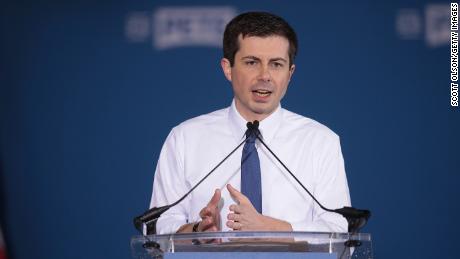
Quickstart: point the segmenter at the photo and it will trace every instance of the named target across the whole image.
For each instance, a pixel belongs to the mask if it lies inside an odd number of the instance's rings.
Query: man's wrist
[[[273,231],[293,231],[292,225],[289,222],[271,217],[267,216],[264,216],[267,221],[266,224],[267,227],[268,225],[268,229],[266,230]]]
[[[188,223],[183,225],[175,232],[178,233],[189,233],[193,232],[193,227],[195,223]]]
[[[192,232],[199,232],[198,229],[199,223],[201,222],[196,222],[194,225],[193,223]]]

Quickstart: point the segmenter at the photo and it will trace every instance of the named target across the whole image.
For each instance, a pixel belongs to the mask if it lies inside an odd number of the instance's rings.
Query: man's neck
[[[277,110],[279,106],[268,114],[264,114],[262,113],[260,114],[252,112],[242,112],[238,106],[237,103],[235,106],[238,113],[248,122],[252,122],[256,120],[260,122],[271,115]]]
[[[246,121],[251,122],[255,121],[255,120],[259,121],[259,122],[263,120],[272,114],[252,114],[248,116],[247,116],[243,114],[238,111],[240,114]]]

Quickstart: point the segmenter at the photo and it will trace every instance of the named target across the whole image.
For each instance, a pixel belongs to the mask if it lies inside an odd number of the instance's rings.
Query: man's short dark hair
[[[296,34],[292,27],[282,18],[273,14],[265,12],[247,12],[239,15],[232,19],[227,25],[224,32],[223,43],[223,51],[224,57],[230,61],[231,66],[233,66],[236,52],[239,50],[239,45],[238,38],[241,33],[243,38],[247,36],[267,37],[272,36],[281,36],[285,38],[289,41],[289,49],[288,53],[290,67],[293,63],[297,52],[298,43]]]

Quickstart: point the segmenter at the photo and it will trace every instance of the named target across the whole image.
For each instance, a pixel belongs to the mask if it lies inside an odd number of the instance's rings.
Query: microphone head
[[[253,127],[253,123],[251,122],[247,122],[246,127],[247,125],[247,129],[251,130],[255,127]]]
[[[142,229],[143,225],[143,224],[147,224],[148,227],[147,232],[152,233],[154,233],[156,228],[156,222],[159,217],[166,211],[171,207],[175,205],[176,204],[170,204],[172,205],[167,205],[160,207],[155,207],[148,210],[141,215],[134,218],[133,221],[135,228],[139,230],[142,234],[143,230]],[[153,223],[154,224],[149,224],[149,222]],[[153,232],[151,231],[153,228]]]
[[[335,212],[340,214],[344,217],[345,217],[348,222],[349,226],[348,227],[348,231],[351,233],[357,233],[366,224],[372,213],[368,210],[364,210],[358,209],[351,207],[342,207],[344,208],[334,210]]]
[[[257,120],[256,120],[252,123],[253,125],[253,129],[256,130],[257,130],[259,125],[259,121]]]

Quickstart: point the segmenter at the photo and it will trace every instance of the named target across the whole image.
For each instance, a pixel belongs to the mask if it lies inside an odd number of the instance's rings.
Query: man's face
[[[287,39],[281,36],[257,37],[247,37],[243,38],[240,34],[239,39],[239,49],[235,55],[233,68],[227,59],[222,59],[221,63],[225,76],[232,83],[235,99],[236,108],[239,112],[247,121],[262,120],[271,114],[278,106],[280,101],[286,92],[290,79],[294,71],[295,65],[289,66],[289,43]]]

